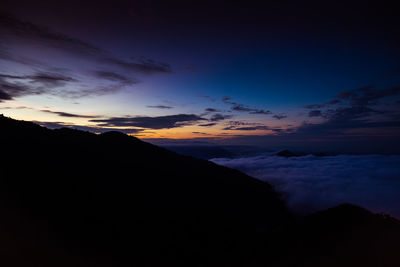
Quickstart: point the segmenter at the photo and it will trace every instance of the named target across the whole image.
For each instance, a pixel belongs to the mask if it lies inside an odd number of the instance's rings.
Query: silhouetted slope
[[[292,225],[283,230],[276,244],[280,244],[280,254],[277,261],[284,266],[298,266],[299,262],[302,266],[324,266],[328,267],[335,266],[372,266],[389,267],[400,266],[400,257],[399,253],[400,243],[400,222],[392,217],[377,214],[373,214],[365,209],[349,204],[343,204],[343,205],[325,210],[306,217],[298,223]]]
[[[297,157],[301,155],[299,155],[294,153],[288,150],[281,150],[283,151],[278,151],[280,152],[276,153],[276,156],[285,157]]]
[[[217,146],[205,145],[173,145],[169,146],[162,146],[169,150],[173,151],[182,155],[190,156],[201,159],[223,158],[229,158],[234,156],[234,153],[231,152],[222,147]]]
[[[398,247],[400,236],[400,226],[397,220],[374,214],[357,207],[347,205],[321,212],[297,221],[293,220],[285,206],[271,187],[240,172],[206,161],[180,155],[117,132],[111,132],[99,135],[68,129],[50,130],[28,122],[17,121],[0,116],[1,173],[0,186],[0,260],[1,266],[96,266],[100,267],[123,266],[399,266]]]
[[[117,132],[111,132],[100,135],[69,129],[49,130],[28,122],[17,121],[2,117],[0,121],[3,171],[9,172],[1,178],[1,191],[15,206],[11,210],[19,210],[28,221],[34,223],[53,234],[75,253],[85,255],[89,258],[99,258],[103,262],[118,260],[132,262],[158,261],[165,262],[186,261],[185,256],[195,262],[198,257],[207,257],[204,253],[211,253],[218,240],[228,238],[231,232],[240,233],[250,230],[265,231],[278,228],[289,217],[285,206],[270,186],[240,172],[205,161],[179,155]]]

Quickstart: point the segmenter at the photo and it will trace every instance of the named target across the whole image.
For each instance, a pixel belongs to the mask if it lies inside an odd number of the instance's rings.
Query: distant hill
[[[288,150],[283,150],[278,152],[277,151],[276,156],[283,157],[297,157],[301,155],[297,154],[296,154]]]
[[[222,147],[217,146],[203,145],[171,145],[169,146],[162,146],[165,148],[169,150],[173,151],[182,155],[190,156],[201,159],[206,159],[206,160],[214,158],[231,158],[235,156],[235,154]]]
[[[332,232],[336,238],[345,243],[353,230],[360,232],[349,244],[363,244],[369,257],[373,257],[373,252],[394,262],[392,250],[394,242],[400,240],[398,221],[366,212],[357,213],[358,208],[346,212],[330,210],[300,220],[293,217],[288,211],[284,203],[270,185],[252,178],[240,172],[204,160],[183,156],[117,132],[110,132],[98,135],[87,132],[69,129],[50,130],[29,122],[19,121],[0,116],[1,173],[0,186],[0,265],[5,266],[234,266],[300,266],[286,259],[292,255],[303,255],[300,262],[310,262],[312,252],[306,249],[312,244],[314,248],[330,250],[336,249],[335,242],[324,238]],[[359,259],[360,254],[352,254],[350,248],[338,250],[350,261]],[[343,222],[342,226],[331,232],[336,222]],[[322,258],[326,261],[331,260],[329,255]]]

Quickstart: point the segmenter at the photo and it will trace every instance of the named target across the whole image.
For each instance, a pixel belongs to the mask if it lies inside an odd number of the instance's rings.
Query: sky
[[[400,19],[394,6],[384,1],[247,1],[239,2],[213,1],[41,1],[4,0],[0,8],[0,113],[16,119],[33,121],[50,128],[71,127],[99,133],[111,130],[118,130],[146,140],[177,140],[226,144],[285,147],[354,153],[399,153],[400,131]]]

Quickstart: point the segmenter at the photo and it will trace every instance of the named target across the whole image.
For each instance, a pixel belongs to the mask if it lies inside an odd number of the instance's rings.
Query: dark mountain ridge
[[[345,224],[338,230],[340,240],[346,240],[347,233],[356,230],[373,238],[351,240],[355,246],[372,243],[376,253],[389,259],[389,264],[399,262],[392,250],[396,240],[400,240],[400,226],[398,221],[366,212],[367,216],[362,216],[357,212],[363,209],[352,206],[338,212],[326,211],[326,214],[311,216],[304,219],[295,219],[288,211],[284,203],[270,185],[252,178],[238,171],[217,165],[211,162],[180,155],[117,132],[110,132],[98,135],[71,129],[50,130],[29,122],[19,121],[0,116],[1,170],[0,189],[1,211],[0,240],[2,266],[261,266],[304,266],[288,259],[293,255],[302,255],[302,261],[316,267],[303,247],[313,247],[314,242],[321,243],[326,250],[333,250],[335,242],[322,239],[339,220],[346,222],[351,214],[355,214],[355,223]],[[388,240],[379,239],[376,246],[373,236],[388,235]],[[320,254],[321,260],[330,261],[329,255]]]

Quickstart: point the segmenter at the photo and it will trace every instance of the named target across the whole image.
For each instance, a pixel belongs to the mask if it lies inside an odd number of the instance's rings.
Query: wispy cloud
[[[272,114],[272,112],[268,110],[262,109],[253,108],[246,105],[242,104],[232,101],[231,97],[227,96],[226,96],[222,98],[222,101],[226,104],[232,105],[231,106],[231,110],[241,112],[246,112],[250,114],[262,114],[267,115]]]
[[[213,115],[212,115],[210,119],[210,121],[217,122],[217,121],[221,121],[223,120],[232,118],[232,115],[226,115],[218,113]]]
[[[205,112],[211,112],[209,113],[216,112],[221,112],[221,110],[213,108],[207,108],[206,107]]]
[[[223,128],[223,130],[227,130],[244,131],[248,131],[263,130],[267,130],[271,129],[267,126],[261,125],[257,125],[259,126],[246,126],[244,127],[230,126]]]
[[[165,129],[182,127],[188,125],[190,125],[197,122],[206,120],[206,119],[194,114],[176,114],[178,115],[173,115],[153,117],[144,117],[146,116],[138,117],[114,117],[106,119],[96,119],[90,121],[98,124],[98,126],[105,127],[138,127],[152,129]]]
[[[138,73],[146,74],[169,73],[173,73],[171,66],[169,64],[142,57],[135,59],[131,58],[130,60],[122,59],[113,56],[107,51],[90,43],[52,30],[48,27],[39,25],[26,21],[21,20],[9,14],[0,14],[0,32],[5,40],[18,38],[27,41],[39,42],[50,47],[65,51],[81,58],[109,65]],[[2,53],[2,59],[8,59],[15,60],[16,57]],[[6,41],[1,43],[6,46]]]
[[[134,84],[139,82],[135,79],[129,78],[121,74],[109,71],[95,71],[94,74],[95,77],[98,78],[107,80],[115,82],[119,82],[123,84]]]
[[[164,109],[171,109],[175,107],[164,105],[147,105],[148,108]]]
[[[49,113],[57,115],[61,117],[78,118],[90,118],[88,119],[99,118],[103,116],[91,115],[87,115],[71,113],[58,111],[54,111],[50,110],[42,109],[41,112]]]
[[[310,112],[309,110],[308,116],[311,117],[318,117],[322,116],[322,114],[321,110],[311,110]]]
[[[197,126],[206,127],[210,127],[218,124],[216,123],[208,123],[204,124],[200,124]]]
[[[52,129],[68,128],[91,132],[96,133],[103,133],[111,131],[118,131],[127,134],[136,134],[141,132],[145,130],[144,129],[132,128],[103,127],[89,126],[72,124],[61,122],[51,122],[33,121],[44,127]]]
[[[278,120],[280,120],[288,117],[287,116],[286,114],[276,114],[272,116],[274,118]]]

